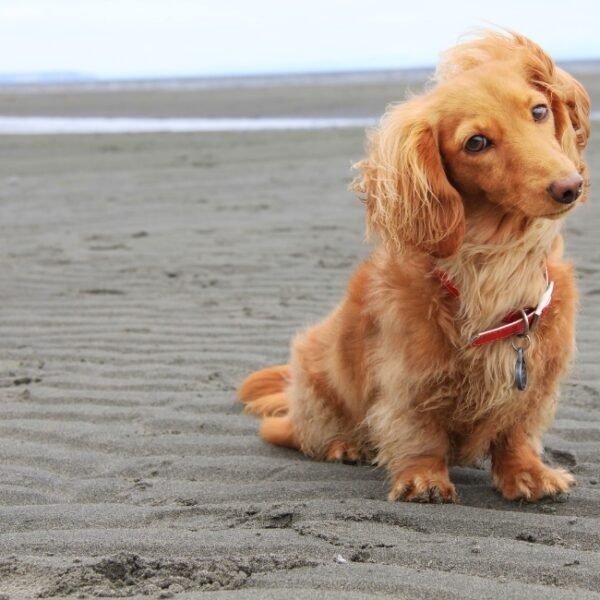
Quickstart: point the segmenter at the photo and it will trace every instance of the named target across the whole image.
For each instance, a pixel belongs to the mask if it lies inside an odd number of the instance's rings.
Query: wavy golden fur
[[[435,84],[427,93],[391,107],[369,137],[368,157],[357,165],[360,172],[353,185],[365,202],[367,227],[379,239],[372,254],[351,278],[345,298],[325,320],[297,335],[292,344],[290,364],[257,371],[240,385],[239,396],[249,412],[262,416],[261,436],[273,443],[298,449],[310,456],[329,460],[364,459],[387,467],[391,482],[390,500],[453,501],[457,497],[448,473],[448,465],[471,463],[486,455],[491,455],[493,482],[506,498],[539,498],[565,492],[575,481],[570,473],[544,465],[540,457],[540,437],[554,417],[561,377],[565,374],[573,351],[576,292],[572,267],[562,259],[561,217],[587,198],[589,180],[582,154],[590,134],[588,96],[580,84],[558,67],[538,45],[518,34],[490,32],[447,51],[438,67]],[[473,334],[497,326],[506,314],[521,307],[535,306],[546,287],[546,266],[556,286],[551,307],[532,334],[528,352],[529,387],[521,393],[514,384],[515,352],[508,338],[473,349],[468,342]],[[460,298],[453,297],[434,274],[441,269],[460,291]]]

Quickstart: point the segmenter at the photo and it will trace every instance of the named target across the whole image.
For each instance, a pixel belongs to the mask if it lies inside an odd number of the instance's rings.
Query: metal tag
[[[516,386],[519,391],[523,391],[527,388],[528,378],[527,367],[525,359],[525,352],[523,347],[519,347],[517,350],[517,358],[515,368],[515,382]]]

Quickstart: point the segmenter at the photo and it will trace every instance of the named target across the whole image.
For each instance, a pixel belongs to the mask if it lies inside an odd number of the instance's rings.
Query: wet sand
[[[362,207],[347,190],[352,162],[362,157],[364,132],[350,129],[330,131],[10,137],[1,137],[0,198],[0,598],[167,597],[188,598],[337,598],[600,598],[600,306],[599,199],[579,208],[566,222],[567,253],[577,263],[581,296],[577,364],[565,384],[557,420],[545,439],[547,461],[573,470],[579,482],[567,500],[530,503],[507,503],[492,488],[488,470],[452,469],[462,504],[438,506],[387,503],[384,473],[371,467],[316,463],[288,450],[264,445],[255,434],[257,419],[242,415],[233,390],[244,374],[264,365],[285,361],[290,338],[297,329],[322,317],[340,298],[349,274],[369,249],[363,240]],[[307,90],[253,90],[252,114],[314,115],[329,105],[332,114],[379,114],[387,101],[403,98],[403,87],[396,82],[355,96],[345,85],[324,85],[312,104]],[[114,93],[120,114],[233,116],[216,101],[235,92],[215,90],[210,111],[199,110],[191,96],[169,105],[163,96],[152,109],[140,111],[130,92]],[[1,114],[66,114],[79,100],[63,92],[16,99],[19,109],[10,113],[6,94],[0,94]],[[600,184],[600,142],[593,141],[588,154],[595,190]],[[105,99],[88,92],[92,106],[101,107]],[[301,110],[294,103],[300,94],[309,105]]]

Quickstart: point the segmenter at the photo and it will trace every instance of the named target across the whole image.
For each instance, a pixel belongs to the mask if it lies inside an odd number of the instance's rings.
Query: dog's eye
[[[549,112],[549,108],[543,104],[534,106],[531,112],[534,120],[538,122],[545,120],[548,116]]]
[[[484,150],[491,145],[491,141],[483,135],[475,135],[468,139],[465,145],[465,150],[471,153],[476,153],[480,152]]]

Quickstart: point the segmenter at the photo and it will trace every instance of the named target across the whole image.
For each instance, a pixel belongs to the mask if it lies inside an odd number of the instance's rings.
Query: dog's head
[[[354,189],[365,195],[368,228],[376,230],[390,246],[401,251],[413,247],[440,258],[450,256],[459,249],[465,234],[465,216],[491,207],[494,211],[529,218],[559,218],[585,197],[588,185],[587,168],[581,156],[589,135],[589,98],[582,86],[568,74],[555,66],[550,57],[538,46],[523,36],[493,32],[475,41],[461,44],[448,52],[438,69],[437,84],[429,93],[391,107],[369,139],[369,157],[357,165],[362,171],[354,183]]]

